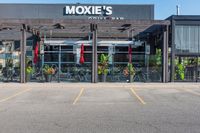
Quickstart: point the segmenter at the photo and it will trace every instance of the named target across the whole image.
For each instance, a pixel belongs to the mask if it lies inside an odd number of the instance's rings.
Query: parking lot
[[[14,84],[16,83],[6,84],[2,83],[0,87],[0,132],[3,133],[134,133],[199,133],[200,129],[200,84],[189,83],[151,84],[106,84],[71,84],[65,83],[58,84],[54,83],[50,84],[42,84],[36,83],[24,84]]]

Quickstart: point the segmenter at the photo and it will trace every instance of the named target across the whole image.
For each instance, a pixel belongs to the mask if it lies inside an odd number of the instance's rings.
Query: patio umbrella
[[[84,45],[82,43],[80,53],[80,64],[83,64],[85,62],[84,57]]]
[[[35,65],[38,61],[38,57],[39,49],[39,44],[37,40],[36,45],[34,51],[34,63]]]
[[[39,49],[40,45],[39,44],[41,40],[40,36],[40,32],[37,32],[37,35],[35,35],[36,45],[35,43],[34,52],[34,61],[33,59],[34,64],[37,64],[39,60],[38,57],[39,53]]]
[[[132,63],[132,50],[131,45],[129,45],[128,50],[129,62],[130,63]]]

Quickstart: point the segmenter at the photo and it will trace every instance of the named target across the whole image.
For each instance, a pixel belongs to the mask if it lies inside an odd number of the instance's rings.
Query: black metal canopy
[[[14,40],[20,40],[20,35],[21,29],[25,29],[29,34],[26,36],[29,37],[33,34],[40,32],[41,36],[46,36],[47,38],[51,37],[52,38],[82,38],[87,37],[90,33],[90,24],[93,23],[97,24],[98,28],[98,38],[107,38],[111,39],[115,38],[122,39],[127,39],[131,37],[132,35],[135,36],[139,34],[147,32],[152,33],[159,28],[170,24],[170,21],[166,20],[111,20],[72,20],[60,19],[56,20],[52,19],[4,19],[0,20],[0,40],[5,40],[9,39]]]

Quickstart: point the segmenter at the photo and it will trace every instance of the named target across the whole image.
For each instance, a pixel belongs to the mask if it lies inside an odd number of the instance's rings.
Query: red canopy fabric
[[[129,59],[129,63],[132,63],[132,50],[131,45],[129,45],[128,50]]]
[[[80,64],[83,64],[85,62],[84,57],[84,45],[82,43],[80,53]]]
[[[38,61],[38,57],[39,49],[39,43],[37,41],[36,44],[34,51],[34,63],[35,65]]]

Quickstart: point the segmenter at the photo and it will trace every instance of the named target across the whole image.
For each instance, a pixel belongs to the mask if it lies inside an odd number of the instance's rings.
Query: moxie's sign
[[[110,6],[66,6],[65,9],[65,14],[68,15],[108,15],[106,16],[112,15],[112,7]]]

